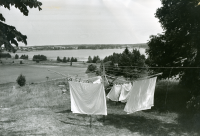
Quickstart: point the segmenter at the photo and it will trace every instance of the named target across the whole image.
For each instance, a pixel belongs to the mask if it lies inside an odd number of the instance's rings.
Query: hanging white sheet
[[[107,115],[107,110],[105,92],[104,86],[103,84],[99,84],[83,83],[70,81],[69,84],[70,89],[71,105],[71,110],[73,113],[77,113],[95,115]]]
[[[132,87],[132,84],[130,83],[128,84],[123,84],[121,89],[121,93],[119,99],[119,101],[123,102],[127,102],[127,101],[129,97],[130,91]]]
[[[107,93],[107,98],[111,99],[113,101],[119,101],[119,97],[121,92],[122,85],[114,85],[108,94]]]
[[[154,96],[156,81],[157,77],[152,78],[148,79],[147,79],[134,82],[133,81],[133,85],[131,89],[129,98],[124,109],[127,113],[131,113],[142,110],[150,109],[154,104]]]

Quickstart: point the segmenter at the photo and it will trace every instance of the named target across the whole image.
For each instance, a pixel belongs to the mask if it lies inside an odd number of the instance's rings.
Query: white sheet
[[[132,84],[130,83],[128,84],[123,84],[121,89],[121,93],[119,99],[119,101],[123,102],[127,102],[127,101],[129,97],[130,91],[132,87]]]
[[[124,109],[127,113],[131,113],[142,110],[150,109],[154,104],[154,96],[156,81],[157,77],[154,77],[154,78],[133,82],[133,86],[130,92],[130,95],[126,105]]]
[[[114,85],[110,91],[107,95],[107,98],[111,99],[113,101],[119,101],[119,98],[121,91],[122,86],[120,85]]]
[[[69,84],[70,89],[71,105],[71,110],[73,113],[77,113],[95,115],[107,115],[107,110],[106,101],[105,92],[103,84],[99,84],[83,83],[70,81]]]

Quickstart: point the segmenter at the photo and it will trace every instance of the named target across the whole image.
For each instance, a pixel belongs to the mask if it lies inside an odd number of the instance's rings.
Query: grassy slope
[[[11,86],[16,84],[4,85],[0,85],[0,107],[1,105],[0,114],[0,135],[50,135],[122,135],[163,135],[198,135],[198,131],[194,129],[194,123],[185,112],[185,101],[187,98],[187,93],[184,93],[184,89],[180,88],[175,82],[171,82],[168,87],[166,82],[159,82],[156,88],[155,99],[155,106],[150,110],[137,112],[133,114],[126,114],[123,110],[124,104],[116,104],[110,101],[107,102],[108,110],[108,115],[106,118],[105,122],[103,122],[102,116],[92,116],[92,128],[89,127],[90,118],[86,115],[72,114],[70,108],[70,99],[69,92],[63,95],[61,89],[57,86],[60,84],[66,84],[66,88],[68,88],[66,82],[60,80],[36,85],[28,85],[24,87],[16,87],[14,90]],[[166,88],[168,88],[167,106],[165,106]],[[163,108],[161,107],[166,107],[167,110]]]
[[[47,76],[48,76],[50,80],[53,79],[58,78],[62,78],[63,76],[56,74],[50,71],[48,71],[48,69],[63,73],[63,74],[69,74],[74,75],[78,74],[81,78],[86,77],[88,77],[84,74],[87,68],[87,64],[84,65],[84,64],[78,62],[74,63],[73,62],[73,66],[68,66],[71,64],[67,63],[47,63],[49,62],[36,63],[32,61],[25,60],[24,63],[26,63],[21,65],[15,61],[14,65],[13,63],[9,64],[9,61],[12,62],[12,59],[7,59],[9,60],[4,61],[3,60],[4,64],[0,64],[0,69],[1,67],[0,74],[0,84],[6,83],[9,82],[16,82],[17,77],[21,74],[25,75],[28,84],[29,83],[36,82],[45,81]]]

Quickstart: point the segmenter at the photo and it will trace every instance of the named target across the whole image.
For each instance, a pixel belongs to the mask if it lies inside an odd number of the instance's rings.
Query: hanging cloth
[[[107,110],[105,92],[104,86],[105,85],[101,84],[83,83],[70,81],[69,83],[71,102],[71,110],[73,113],[77,113],[95,115],[107,115]]]
[[[154,96],[156,81],[157,77],[152,78],[148,79],[147,79],[134,82],[133,81],[133,85],[131,89],[129,98],[124,109],[127,113],[131,113],[142,110],[151,109],[151,105],[152,107],[154,104]]]
[[[121,92],[122,85],[114,85],[110,91],[107,96],[107,98],[111,99],[113,101],[119,101],[119,97]]]
[[[122,85],[114,85],[110,91],[107,96],[107,98],[111,99],[113,101],[119,101],[119,97],[121,92]]]
[[[127,102],[127,101],[129,97],[130,91],[132,87],[132,84],[130,83],[128,84],[123,84],[121,89],[121,93],[119,99],[119,101],[123,102]]]

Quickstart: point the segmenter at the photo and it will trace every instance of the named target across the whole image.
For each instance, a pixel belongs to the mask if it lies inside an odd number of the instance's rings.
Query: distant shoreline
[[[124,49],[127,47],[123,47],[119,48],[110,48],[106,49],[108,48],[100,49],[46,49],[32,50],[18,50],[14,53],[21,53],[32,52],[47,51],[60,51],[58,50],[62,51],[67,50],[67,51],[72,50],[105,50],[120,49]],[[148,47],[129,47],[129,49],[139,48],[148,49]],[[27,46],[26,46],[27,48],[29,47]]]

